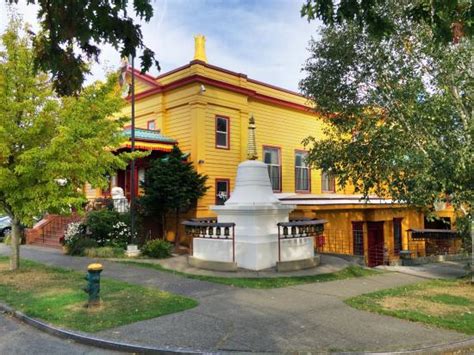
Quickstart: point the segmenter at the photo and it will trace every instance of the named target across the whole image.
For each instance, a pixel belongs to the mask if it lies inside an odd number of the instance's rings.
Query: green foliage
[[[397,18],[392,17],[390,9],[393,5],[391,0],[367,1],[345,0],[338,1],[332,0],[305,0],[301,10],[301,16],[306,17],[308,21],[319,19],[327,26],[352,24],[356,25],[358,31],[362,31],[379,38],[391,36],[396,31],[397,23]],[[398,5],[402,10],[400,15],[405,19],[428,25],[433,33],[434,40],[445,43],[451,41],[456,35],[454,28],[466,36],[471,37],[474,31],[473,22],[474,8],[471,0],[452,0],[448,1],[442,0],[435,1],[431,0],[398,1]]]
[[[32,40],[24,33],[29,30],[14,17],[1,37],[0,70],[0,208],[12,217],[13,238],[18,238],[21,225],[31,225],[35,216],[42,215],[46,212],[62,214],[70,213],[72,208],[81,209],[84,202],[82,188],[87,183],[100,187],[106,186],[107,182],[106,176],[126,167],[131,154],[114,154],[113,149],[119,146],[123,141],[122,129],[123,119],[109,119],[124,106],[124,100],[120,97],[116,75],[110,75],[105,83],[97,82],[85,88],[80,96],[59,98],[52,90],[50,78],[46,75],[36,71]],[[12,253],[12,268],[18,267],[18,249]]]
[[[84,256],[91,258],[120,258],[124,256],[124,250],[123,248],[111,247],[108,246],[106,247],[88,248],[84,250]]]
[[[70,211],[71,207],[80,209],[84,201],[82,188],[87,181],[94,186],[104,186],[107,182],[106,176],[126,166],[129,155],[115,155],[110,148],[116,147],[124,140],[120,131],[124,120],[110,120],[111,116],[120,110],[124,103],[119,94],[115,76],[109,76],[106,83],[97,82],[86,88],[80,96],[60,99],[53,93],[49,78],[43,74],[36,74],[31,40],[25,35],[20,21],[13,19],[1,39],[4,48],[0,53],[0,202],[1,208],[24,224],[33,223],[33,217],[44,214],[44,212],[63,213]],[[58,183],[58,179],[64,180],[65,184]]]
[[[67,251],[66,251],[68,255],[79,256],[84,256],[85,252],[86,249],[98,247],[98,243],[93,239],[83,236],[78,236],[78,237],[71,239],[70,243],[68,244],[67,245]]]
[[[198,303],[193,299],[177,295],[154,288],[150,288],[115,280],[101,278],[101,300],[105,306],[97,308],[92,311],[84,306],[87,302],[87,294],[82,290],[86,283],[83,272],[79,272],[58,268],[50,267],[24,259],[22,270],[14,272],[4,271],[0,274],[0,301],[5,303],[31,317],[37,318],[59,327],[87,332],[95,332],[165,315],[186,310],[195,307]],[[7,260],[0,260],[0,264],[5,265]]]
[[[200,198],[204,195],[208,188],[205,184],[207,180],[207,176],[202,175],[196,172],[191,162],[188,162],[183,159],[183,153],[176,145],[167,157],[153,161],[145,176],[145,181],[143,185],[144,191],[144,195],[141,199],[140,204],[142,208],[150,214],[166,215],[169,211],[175,211],[178,216],[180,211],[184,211],[192,207],[196,202]]]
[[[340,185],[352,184],[364,196],[375,194],[419,207],[433,206],[438,202],[449,202],[466,216],[470,216],[471,204],[474,199],[474,173],[472,136],[474,132],[473,107],[473,78],[472,61],[473,43],[471,37],[463,37],[458,44],[437,43],[429,26],[408,20],[403,14],[404,8],[394,1],[387,1],[387,15],[392,18],[395,26],[389,39],[380,39],[361,31],[357,25],[347,22],[324,29],[320,41],[311,41],[311,56],[305,67],[307,76],[300,84],[303,93],[316,102],[318,112],[328,116],[324,139],[310,137],[304,142],[310,147],[309,160],[313,166],[334,173]]]
[[[37,68],[46,72],[52,72],[55,91],[61,95],[70,95],[79,93],[89,68],[88,64],[90,60],[98,61],[98,57],[104,44],[110,44],[120,52],[121,57],[128,57],[136,54],[138,49],[142,49],[141,61],[142,65],[142,72],[146,71],[154,64],[159,68],[159,64],[153,51],[144,44],[141,28],[126,12],[131,3],[134,15],[139,19],[149,22],[153,15],[153,9],[150,0],[94,1],[70,1],[62,2],[52,1],[28,0],[27,4],[38,4],[37,18],[42,29],[36,34],[32,34],[32,39],[34,43],[34,60]],[[14,3],[18,0],[5,0],[9,3]]]
[[[114,210],[101,209],[103,210],[92,211],[88,213],[85,224],[91,237],[95,240],[99,246],[108,246],[121,248],[125,248],[130,239],[130,232],[129,228],[130,222],[130,213],[119,213]]]
[[[155,239],[157,240],[148,241],[141,249],[142,254],[154,258],[158,258],[158,259],[170,257],[173,248],[172,244],[167,241],[163,240]]]

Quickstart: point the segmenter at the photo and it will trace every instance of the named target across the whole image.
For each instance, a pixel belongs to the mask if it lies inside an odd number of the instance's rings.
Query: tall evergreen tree
[[[183,154],[179,148],[175,146],[168,156],[154,161],[152,165],[147,171],[145,175],[144,190],[144,195],[141,199],[144,208],[161,215],[163,222],[169,212],[174,212],[176,220],[175,231],[175,246],[178,247],[180,242],[179,227],[180,214],[193,206],[206,192],[208,188],[205,184],[207,180],[207,176],[197,173],[191,162],[188,162],[183,159]]]

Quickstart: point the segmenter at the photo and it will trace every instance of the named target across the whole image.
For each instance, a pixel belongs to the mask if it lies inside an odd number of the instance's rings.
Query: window
[[[400,255],[400,250],[402,250],[402,228],[401,224],[402,218],[394,218],[393,221],[393,227],[394,247],[394,253],[395,257]]]
[[[310,171],[306,161],[307,157],[307,152],[301,151],[297,151],[295,154],[295,177],[296,191],[309,192],[310,190]]]
[[[148,121],[147,124],[147,129],[150,130],[156,130],[156,124],[155,120],[150,120],[152,121]]]
[[[353,255],[364,255],[364,251],[363,230],[363,222],[352,222],[353,245]]]
[[[215,205],[224,205],[227,199],[230,197],[229,188],[230,183],[228,179],[216,179],[215,187],[216,193]]]
[[[268,171],[273,191],[276,192],[281,192],[281,171],[280,152],[280,148],[264,147],[264,162],[268,167]]]
[[[325,192],[335,192],[335,176],[330,173],[326,172],[322,172],[322,191]]]
[[[216,148],[227,149],[229,149],[229,118],[225,117],[221,117],[217,116],[215,124],[216,130],[215,142]]]

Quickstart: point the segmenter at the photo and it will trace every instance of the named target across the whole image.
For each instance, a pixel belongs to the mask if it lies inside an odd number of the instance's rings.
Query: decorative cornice
[[[272,104],[312,114],[316,114],[310,107],[289,101],[258,93],[254,90],[242,87],[218,80],[209,78],[198,74],[194,74],[162,86],[159,86],[136,94],[135,98],[137,101],[158,93],[165,92],[187,85],[195,83],[205,84],[220,88],[244,95],[245,95],[254,100]],[[130,96],[126,99],[130,102]]]

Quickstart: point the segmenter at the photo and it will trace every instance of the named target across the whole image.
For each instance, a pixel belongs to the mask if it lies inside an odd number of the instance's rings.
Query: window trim
[[[157,130],[156,127],[156,120],[155,119],[147,121],[147,130],[151,130],[155,131]],[[152,123],[154,123],[155,127],[156,128],[152,129],[150,127],[150,123],[154,122]]]
[[[214,131],[215,139],[215,148],[217,149],[230,150],[230,142],[231,126],[230,117],[222,115],[215,115],[215,127]],[[227,130],[226,135],[227,133],[226,142],[226,146],[222,146],[218,145],[217,140],[217,132],[218,134],[217,127],[217,123],[219,118],[221,119],[225,119],[227,122]],[[223,133],[223,130],[218,132]]]
[[[296,176],[297,176],[296,170],[297,172],[296,159],[296,154],[301,153],[308,155],[309,153],[308,151],[300,149],[295,149],[295,170],[294,168],[295,176],[295,192],[298,193],[304,193],[308,194],[311,193],[311,170],[309,166],[305,167],[308,171],[308,189],[306,190],[298,190],[297,187],[297,180]]]
[[[351,221],[352,228],[351,232],[352,236],[352,251],[353,255],[358,256],[363,256],[365,255],[364,234],[364,221]],[[360,254],[356,254],[356,247],[354,237],[355,237],[354,232],[358,231],[356,232],[362,232],[362,237],[361,244],[362,250],[358,251],[362,253]],[[359,228],[355,229],[357,228],[355,227],[361,227]]]
[[[322,193],[336,193],[336,179],[334,175],[333,177],[332,190],[325,190],[324,187],[324,182],[323,184],[324,179],[323,175],[326,174],[330,174],[330,173],[322,171],[321,172],[321,189]]]
[[[228,178],[215,178],[215,184],[214,189],[215,205],[218,205],[217,188],[219,182],[226,182],[227,184],[227,201],[230,197],[231,190],[230,187],[230,179]]]
[[[403,217],[394,217],[392,223],[393,243],[393,250],[394,256],[400,256],[400,251],[404,250],[403,249],[403,230],[402,223]],[[400,244],[397,252],[396,246],[395,233],[395,227],[396,223],[398,224],[399,222],[400,242],[399,240]]]
[[[265,156],[265,149],[271,149],[276,150],[278,151],[279,171],[279,185],[280,189],[278,190],[273,190],[274,193],[281,193],[282,191],[282,150],[280,146],[264,145],[262,147],[262,154],[263,162],[267,165],[269,165],[264,162]]]

